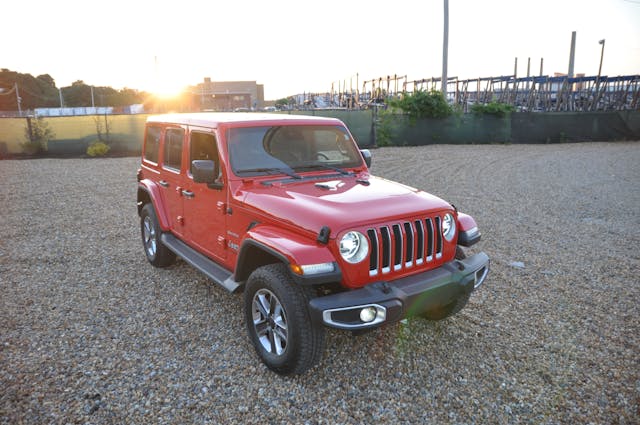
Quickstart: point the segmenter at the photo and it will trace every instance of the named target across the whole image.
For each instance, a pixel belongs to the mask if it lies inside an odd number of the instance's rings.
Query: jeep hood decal
[[[268,215],[279,221],[289,221],[292,225],[301,227],[314,233],[318,232],[323,225],[330,226],[334,238],[337,231],[366,224],[389,221],[437,210],[452,210],[451,205],[439,198],[422,191],[377,177],[371,176],[365,184],[354,176],[337,177],[333,176],[324,181],[314,180],[283,184],[275,183],[267,187],[252,183],[253,187],[247,191],[241,190],[245,206],[256,209],[260,213]]]

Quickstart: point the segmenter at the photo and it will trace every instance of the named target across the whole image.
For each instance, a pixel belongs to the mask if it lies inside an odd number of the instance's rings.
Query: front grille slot
[[[410,268],[413,264],[414,239],[414,234],[412,226],[410,222],[404,222],[404,228],[406,237],[405,254],[406,252],[405,259],[405,266]]]
[[[387,274],[390,270],[391,258],[391,237],[390,233],[389,228],[385,226],[380,229],[381,233],[382,245],[382,272]]]
[[[394,239],[394,270],[399,270],[402,266],[403,242],[402,233],[399,225],[396,224],[392,226]]]
[[[442,254],[442,246],[443,240],[442,242],[441,222],[441,218],[439,217],[435,217],[435,223],[437,231],[436,232],[436,246],[435,250],[436,254],[436,258],[440,258]]]
[[[371,249],[370,258],[370,265],[369,267],[371,276],[377,275],[378,271],[379,252],[378,247],[379,243],[377,233],[374,229],[369,229],[367,232],[370,242]]]
[[[371,246],[369,266],[370,276],[375,276],[381,273],[387,273],[420,265],[441,258],[443,250],[443,239],[441,231],[441,217],[435,217],[397,223],[366,230]]]
[[[425,222],[426,223],[427,233],[427,247],[426,260],[430,262],[433,258],[433,245],[434,241],[433,234],[433,224],[432,220],[428,218]]]
[[[423,259],[425,247],[424,242],[425,236],[424,232],[424,228],[422,220],[415,221],[417,241],[416,256],[416,264],[419,265],[423,263]]]

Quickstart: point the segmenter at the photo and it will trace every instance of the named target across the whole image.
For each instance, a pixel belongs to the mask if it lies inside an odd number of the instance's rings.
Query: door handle
[[[169,183],[167,181],[161,180],[157,183],[160,185],[165,188],[169,187]]]
[[[182,191],[182,195],[188,198],[193,198],[195,196],[194,193],[194,192],[183,189]]]

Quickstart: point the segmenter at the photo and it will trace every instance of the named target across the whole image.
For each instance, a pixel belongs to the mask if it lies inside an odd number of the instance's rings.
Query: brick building
[[[242,110],[261,109],[264,105],[264,85],[255,83],[257,81],[238,81],[216,82],[207,77],[204,81],[193,88],[193,100],[195,105],[199,105],[199,110],[225,111]]]

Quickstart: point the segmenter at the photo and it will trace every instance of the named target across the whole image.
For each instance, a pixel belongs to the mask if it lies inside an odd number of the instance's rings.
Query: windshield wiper
[[[353,173],[344,169],[324,164],[314,163],[310,163],[308,164],[301,164],[294,167],[294,169],[298,170],[301,169],[325,169],[329,170],[336,171],[343,175],[353,175]]]
[[[291,170],[289,170],[282,168],[251,168],[249,169],[242,169],[234,171],[238,174],[241,173],[266,173],[270,175],[277,174],[284,174],[295,179],[301,179],[302,177]]]

